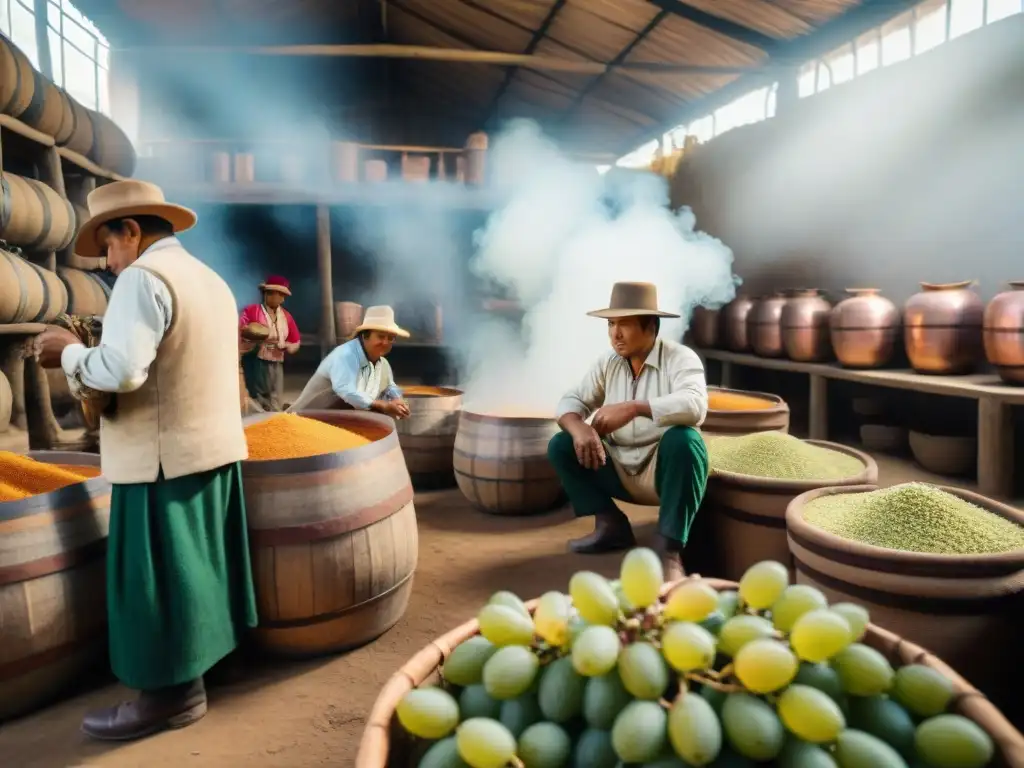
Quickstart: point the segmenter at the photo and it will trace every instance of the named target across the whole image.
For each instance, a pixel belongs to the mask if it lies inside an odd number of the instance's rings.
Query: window
[[[619,159],[616,163],[617,166],[629,168],[645,168],[649,166],[653,160],[660,146],[659,140],[655,139],[643,145],[637,149]]]
[[[35,17],[32,0],[0,0],[0,32],[11,40],[27,57],[38,70],[40,66],[38,48],[35,29]]]
[[[699,142],[704,143],[711,140],[715,134],[715,116],[712,114],[692,122],[689,127],[688,134],[695,136]]]
[[[852,42],[843,46],[826,58],[830,72],[830,84],[837,85],[853,79],[856,74],[856,67],[853,46]]]
[[[915,26],[915,54],[930,50],[940,45],[946,41],[946,28],[947,6],[944,0],[937,3],[932,0],[917,7]]]
[[[766,116],[766,103],[768,95],[768,88],[762,88],[751,92],[739,98],[715,111],[714,116],[715,125],[714,127],[715,135],[719,135],[731,129],[763,120]]]
[[[47,7],[48,34],[54,82],[61,86],[84,106],[106,114],[110,114],[108,73],[109,69],[109,43],[99,30],[77,10],[70,0],[48,0]],[[7,0],[14,3],[21,0]]]
[[[985,20],[986,24],[992,23],[1015,14],[1022,12],[1022,0],[988,0],[986,10],[987,14]]]
[[[950,39],[955,38],[981,27],[985,22],[985,0],[950,0]]]
[[[880,30],[873,30],[859,38],[855,43],[856,70],[857,76],[862,75],[879,67],[881,62]]]
[[[912,38],[910,26],[911,18],[910,14],[905,14],[881,28],[881,50],[882,66],[888,66],[909,59],[912,55]]]

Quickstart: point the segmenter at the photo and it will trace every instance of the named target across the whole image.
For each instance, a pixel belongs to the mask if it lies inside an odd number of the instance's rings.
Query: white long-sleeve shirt
[[[136,391],[145,383],[149,369],[157,354],[157,349],[172,321],[173,303],[168,286],[152,273],[142,269],[127,269],[117,279],[117,290],[113,291],[104,318],[101,345],[90,349],[81,344],[69,344],[62,353],[61,363],[73,392],[83,385],[97,391],[115,393]],[[151,245],[146,252],[179,245],[177,238],[167,237]]]
[[[382,357],[372,364],[368,359],[360,341],[357,337],[337,347],[328,354],[320,364],[316,373],[330,380],[332,388],[336,395],[353,408],[367,411],[375,399],[396,399],[402,396],[401,390],[395,385],[391,367],[387,360]]]
[[[629,361],[613,352],[603,355],[587,373],[579,385],[565,394],[558,404],[556,418],[575,413],[585,418],[602,406],[638,400],[649,402],[652,418],[640,417],[605,437],[612,458],[631,476],[642,472],[655,450],[662,435],[671,426],[700,426],[707,414],[708,398],[703,364],[695,352],[680,343],[658,339],[635,379]]]

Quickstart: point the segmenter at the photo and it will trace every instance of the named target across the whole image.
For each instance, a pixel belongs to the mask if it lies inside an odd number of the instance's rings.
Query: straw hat
[[[278,292],[286,296],[291,296],[290,285],[289,281],[284,277],[277,275],[270,275],[264,282],[259,285],[260,291],[271,291]]]
[[[357,334],[365,330],[375,330],[394,334],[405,339],[410,336],[409,332],[398,326],[395,321],[394,311],[391,306],[383,305],[367,307],[362,324],[356,327],[353,334]]]
[[[163,191],[155,184],[137,180],[122,180],[99,186],[87,196],[87,205],[90,217],[80,228],[74,244],[74,253],[84,257],[100,257],[101,249],[96,239],[96,232],[103,224],[118,219],[136,216],[157,216],[169,222],[175,233],[187,230],[194,226],[197,220],[196,213],[186,207],[166,202]]]
[[[659,317],[678,318],[680,315],[658,310],[657,291],[656,286],[650,283],[636,282],[618,282],[613,285],[610,301],[608,308],[587,312],[588,316],[603,318],[619,318],[635,316],[651,315]]]

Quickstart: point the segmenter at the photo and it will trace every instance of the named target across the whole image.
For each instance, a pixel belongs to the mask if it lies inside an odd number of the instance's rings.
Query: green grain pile
[[[721,436],[707,443],[711,471],[723,471],[773,479],[803,481],[829,481],[846,479],[859,474],[865,469],[863,463],[855,457],[808,443],[788,434],[771,431],[733,437]]]
[[[803,517],[809,523],[843,538],[879,547],[909,552],[956,555],[1001,553],[1024,548],[1024,528],[984,509],[930,485],[911,483],[871,492],[833,495],[815,499],[803,508]]]

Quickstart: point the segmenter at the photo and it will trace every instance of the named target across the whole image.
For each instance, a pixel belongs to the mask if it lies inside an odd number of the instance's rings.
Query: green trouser
[[[114,484],[112,489],[107,561],[107,589],[110,658],[113,672],[126,687],[149,691],[170,687],[199,678],[237,647],[246,629],[257,625],[256,603],[251,571],[240,462],[212,470],[169,480],[160,477],[154,483]]]
[[[675,426],[669,428],[661,438],[655,470],[655,487],[660,501],[658,527],[661,534],[667,539],[685,544],[705,492],[708,474],[708,458],[705,444],[698,430],[689,427]],[[585,469],[577,460],[571,435],[564,431],[552,436],[548,446],[548,456],[578,517],[594,515],[614,509],[613,500],[631,501],[620,480],[611,460],[596,470]]]

